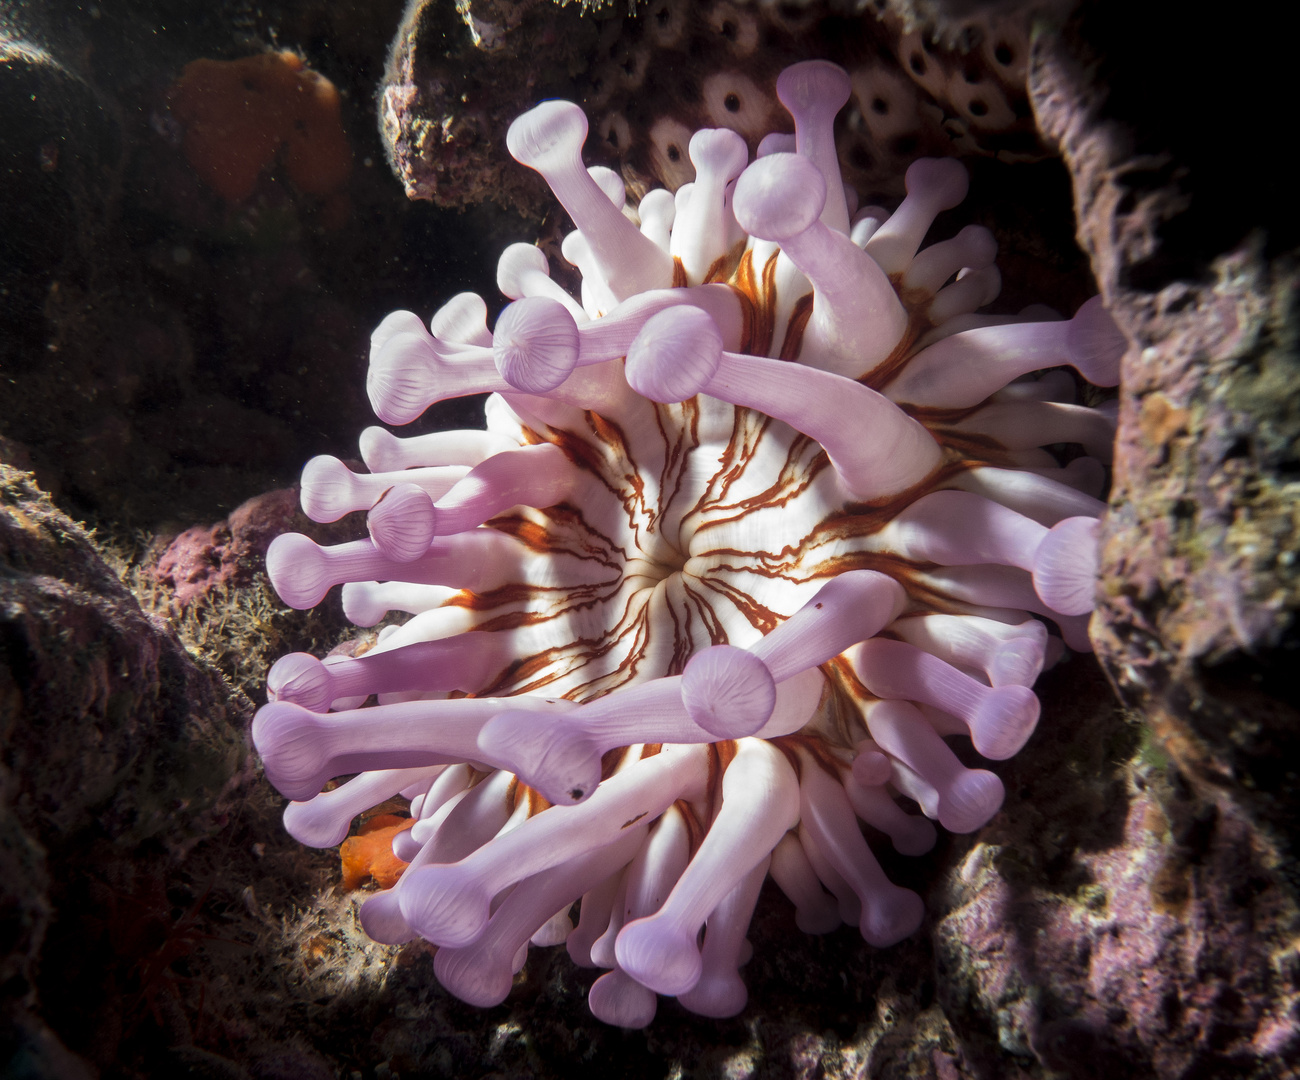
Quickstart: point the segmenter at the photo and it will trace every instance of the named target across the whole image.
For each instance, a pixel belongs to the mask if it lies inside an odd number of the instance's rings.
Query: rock
[[[7,1016],[0,1015],[0,1037],[10,1056],[5,1074],[25,1080],[98,1080],[99,1073],[89,1062],[68,1050],[39,1018],[23,1010]]]
[[[1125,59],[1195,54],[1201,46],[1225,60],[1232,41],[1256,41],[1247,31],[1179,31],[1178,49],[1154,43],[1166,24],[1120,21],[1107,4],[1088,5],[1062,35],[1043,37],[1031,76],[1031,90],[1045,134],[1058,141],[1074,179],[1081,243],[1089,254],[1104,298],[1132,345],[1125,359],[1111,506],[1103,531],[1101,603],[1093,625],[1100,658],[1126,704],[1140,712],[1203,799],[1237,806],[1265,829],[1270,843],[1294,854],[1300,831],[1300,712],[1295,681],[1300,642],[1295,613],[1300,606],[1299,521],[1300,411],[1293,402],[1300,371],[1296,348],[1299,271],[1284,247],[1299,240],[1294,207],[1275,198],[1270,181],[1246,197],[1228,198],[1228,183],[1268,171],[1251,136],[1265,136],[1250,119],[1234,130],[1236,98],[1179,80],[1174,61],[1156,58],[1149,85],[1162,86],[1165,77],[1184,89],[1181,119],[1162,129],[1165,115],[1134,91]],[[1242,63],[1269,73],[1268,46]],[[1215,119],[1224,124],[1226,144],[1207,150]],[[1216,86],[1233,85],[1229,67],[1216,80]],[[1188,116],[1209,127],[1196,133]]]
[[[5,748],[0,787],[0,932],[8,948],[0,972],[4,987],[0,1008],[19,1037],[12,1051],[31,1060],[32,1075],[78,1076],[79,1060],[43,1022],[26,1010],[38,1006],[76,1015],[75,994],[52,1004],[38,992],[39,979],[61,970],[68,938],[83,965],[95,936],[95,909],[87,909],[81,893],[89,883],[134,878],[137,866],[174,867],[203,840],[217,834],[241,804],[255,770],[245,732],[252,706],[233,694],[220,673],[194,662],[164,620],[148,616],[100,557],[88,533],[57,509],[26,473],[0,463],[0,732]],[[83,979],[87,992],[102,1002],[102,979],[115,977],[102,969]],[[126,907],[119,906],[115,935],[134,932]],[[65,943],[51,953],[54,937]]]
[[[297,489],[281,489],[247,500],[222,521],[209,526],[194,526],[175,536],[150,571],[157,580],[172,590],[175,603],[183,608],[198,596],[223,588],[250,586],[258,572],[264,572],[264,557],[271,540],[281,533],[302,528],[306,520],[298,508]]]
[[[310,454],[338,446],[369,418],[359,375],[371,328],[396,302],[438,304],[460,288],[490,289],[494,269],[476,247],[482,215],[449,215],[410,205],[383,166],[383,149],[373,121],[373,88],[403,0],[381,0],[359,7],[318,0],[273,0],[250,9],[240,0],[222,0],[174,19],[163,4],[146,1],[117,8],[95,3],[58,11],[43,5],[5,4],[0,19],[0,149],[10,166],[6,176],[7,224],[0,255],[0,407],[5,438],[23,443],[43,487],[74,513],[125,532],[219,518],[254,493],[286,485]],[[293,68],[278,52],[286,48],[338,88],[337,102],[316,79],[271,80],[287,95],[328,97],[327,131],[305,115],[309,144],[295,133],[241,201],[218,196],[187,156],[187,120],[198,136],[250,120],[240,93],[205,95],[206,114],[170,91],[189,65],[205,60]],[[345,188],[356,221],[344,225],[341,200],[349,145],[355,162]],[[219,139],[204,150],[220,159]]]
[[[74,837],[88,830],[124,846],[154,839],[177,856],[223,824],[238,790],[253,774],[244,728],[248,705],[230,701],[230,690],[217,672],[196,665],[164,620],[148,616],[100,557],[86,531],[54,507],[26,474],[0,463],[0,603],[6,647],[0,675],[0,692],[10,704],[5,723],[8,805],[37,842],[48,836]]]
[[[516,115],[515,101],[521,93],[558,96],[569,66],[594,46],[594,19],[579,19],[577,10],[559,15],[541,0],[495,6],[490,19],[467,13],[464,24],[457,10],[443,3],[411,3],[390,48],[379,107],[380,127],[391,166],[411,199],[428,199],[443,207],[459,207],[492,200],[501,204],[535,211],[545,201],[547,189],[540,179],[518,169],[503,151],[507,118]],[[566,35],[555,33],[557,20],[565,25]],[[511,49],[501,48],[509,31]]]
[[[1004,779],[1024,800],[989,825],[946,877],[933,898],[939,998],[977,1077],[984,1070],[1003,1075],[1127,1078],[1239,1075],[1300,1052],[1298,965],[1288,943],[1297,921],[1294,900],[1252,824],[1239,810],[1199,800],[1133,717],[1123,721],[1104,700],[1083,707],[1062,702],[1032,761],[1018,762]]]
[[[380,105],[381,128],[392,167],[411,198],[456,208],[489,200],[540,218],[553,203],[543,183],[501,154],[509,121],[548,96],[581,102],[592,123],[583,160],[620,169],[634,198],[658,185],[674,190],[695,177],[687,140],[698,128],[728,127],[745,136],[752,154],[769,131],[791,131],[790,118],[769,90],[781,69],[797,60],[817,57],[843,64],[853,81],[853,96],[836,135],[844,179],[868,200],[903,195],[902,177],[910,161],[927,154],[1026,162],[1048,156],[1034,127],[1025,86],[1029,40],[1027,16],[1014,4],[963,11],[958,21],[900,0],[876,4],[869,15],[858,0],[774,4],[658,0],[626,14],[619,5],[549,3],[544,0],[465,0],[455,5],[421,0],[411,4],[390,50]]]

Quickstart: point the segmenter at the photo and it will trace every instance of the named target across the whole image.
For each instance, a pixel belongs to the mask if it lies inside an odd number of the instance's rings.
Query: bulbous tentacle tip
[[[965,166],[955,158],[922,158],[914,161],[905,174],[905,186],[909,196],[914,195],[920,196],[937,210],[952,209],[961,203],[969,190],[969,175]]]
[[[1062,615],[1055,620],[1061,635],[1060,639],[1068,649],[1082,653],[1092,653],[1094,649],[1089,634],[1089,624],[1090,618],[1086,616],[1066,616]],[[1063,654],[1060,650],[1051,655],[1058,658]]]
[[[665,996],[678,996],[687,992],[699,982],[702,972],[702,959],[693,934],[687,934],[660,915],[634,920],[623,927],[615,941],[615,954],[619,965],[637,982]]]
[[[400,425],[409,423],[418,418],[428,406],[435,387],[429,374],[437,359],[431,340],[421,327],[421,335],[403,332],[395,334],[372,356],[366,379],[367,396],[377,417],[385,423]]]
[[[626,202],[626,185],[620,174],[614,170],[604,166],[592,166],[587,168],[588,175],[595,181],[597,185],[613,205],[622,210]]]
[[[908,827],[904,830],[900,829],[891,835],[891,841],[895,849],[899,854],[911,857],[918,857],[932,850],[938,838],[938,833],[931,821],[926,816],[909,816]]]
[[[1044,667],[1047,638],[1046,630],[1042,623],[1034,622],[1034,626],[1043,627],[1041,638],[1026,636],[1009,640],[999,645],[989,665],[987,673],[992,686],[1017,685],[1032,687]]]
[[[714,128],[697,130],[689,142],[688,155],[699,172],[707,171],[726,181],[736,179],[748,164],[748,148],[742,136],[728,128]]]
[[[852,762],[851,769],[854,778],[865,787],[874,787],[887,783],[892,775],[892,766],[887,755],[872,747],[867,747],[856,754]]]
[[[291,702],[279,701],[263,706],[254,716],[251,731],[254,746],[262,758],[266,778],[285,798],[304,802],[318,794],[325,779],[321,775],[329,760],[320,716]]]
[[[717,371],[723,351],[723,338],[713,319],[701,308],[683,305],[666,309],[649,317],[627,350],[625,365],[626,379],[636,392],[654,401],[665,404],[685,401],[703,391]]]
[[[630,1030],[640,1029],[649,1025],[653,1020],[657,1011],[657,996],[655,992],[641,985],[620,969],[614,969],[598,978],[589,991],[588,1002],[591,1013],[604,1023]]]
[[[1034,555],[1033,582],[1037,594],[1051,610],[1067,616],[1080,616],[1091,612],[1095,604],[1098,569],[1100,522],[1095,517],[1069,517],[1057,523],[1040,542]]]
[[[479,937],[488,923],[491,897],[486,895],[471,870],[467,870],[459,863],[435,865],[408,870],[398,894],[402,916],[417,934],[440,947],[456,949],[469,945]]]
[[[507,131],[507,149],[514,158],[522,164],[543,171],[557,161],[566,162],[577,157],[585,140],[588,130],[588,119],[581,107],[572,102],[556,99],[543,102],[513,120]]]
[[[432,500],[426,491],[416,485],[403,483],[387,489],[367,515],[367,529],[376,549],[386,557],[399,562],[411,562],[425,554],[436,533],[436,511]]]
[[[833,117],[847,102],[853,88],[848,74],[842,67],[829,61],[814,59],[787,66],[778,76],[776,83],[777,98],[794,117],[813,108],[823,110]]]
[[[323,523],[336,521],[351,510],[350,497],[354,487],[354,475],[341,460],[330,455],[318,455],[309,460],[302,470],[300,485],[300,503],[304,513],[312,520]]]
[[[676,200],[672,192],[665,188],[656,188],[644,194],[637,207],[643,233],[650,235],[661,248],[667,249],[670,243],[670,235],[676,216]]]
[[[348,582],[343,584],[341,591],[341,599],[345,618],[355,626],[366,628],[375,626],[386,617],[390,609],[388,604],[377,599],[373,582]]]
[[[316,799],[301,801],[290,801],[285,807],[282,818],[287,833],[300,843],[313,848],[328,848],[338,846],[347,836],[353,819],[345,813],[331,813],[321,809]]]
[[[972,741],[978,753],[990,760],[1006,760],[1018,753],[1035,729],[1040,715],[1041,705],[1037,696],[1026,686],[1010,685],[995,688],[985,694],[969,720]]]
[[[327,712],[333,698],[332,681],[329,671],[320,660],[306,653],[291,653],[282,657],[273,664],[267,675],[267,690],[268,702],[288,701],[315,712]]]
[[[390,312],[376,327],[371,333],[371,357],[375,355],[391,337],[399,333],[410,333],[421,336],[425,331],[423,322],[419,316],[412,312],[404,310]]]
[[[399,859],[408,863],[413,861],[424,845],[412,835],[411,829],[405,829],[395,834],[392,839],[392,849],[395,856]]]
[[[551,280],[551,269],[542,250],[534,244],[516,243],[505,249],[497,262],[497,288],[512,300],[519,300],[527,296],[547,296],[563,305],[579,321],[586,321],[586,314],[579,303]],[[486,317],[483,330],[486,335]]]
[[[781,243],[808,230],[819,218],[826,199],[826,183],[818,167],[809,159],[799,154],[774,153],[754,161],[736,181],[733,198],[733,208],[737,221],[746,232],[761,239]]]
[[[432,336],[446,343],[483,345],[488,337],[486,328],[487,306],[483,298],[477,293],[466,291],[455,295],[434,313],[430,320],[429,328]]]
[[[373,425],[364,429],[359,436],[358,445],[363,462],[371,472],[383,471],[392,468],[402,468],[396,462],[400,460],[401,440],[383,427]]]
[[[551,947],[564,944],[574,928],[573,921],[568,917],[567,908],[553,916],[529,937],[529,944],[540,947]]]
[[[499,316],[493,336],[492,354],[497,370],[508,383],[525,393],[544,394],[555,389],[567,379],[577,365],[580,346],[579,331],[572,315],[559,301],[543,296],[533,296],[517,300],[506,307]]]
[[[477,737],[478,747],[490,760],[512,771],[556,806],[575,805],[584,801],[596,790],[601,778],[601,748],[590,741],[581,730],[564,726],[528,710],[507,710],[496,715],[483,726]]]
[[[939,820],[945,829],[956,834],[970,833],[982,828],[1000,809],[1005,797],[1005,789],[999,777],[986,770],[962,770],[941,793],[939,808]]]
[[[798,907],[795,913],[795,922],[798,929],[805,934],[820,936],[831,932],[843,924],[833,897],[828,896],[825,903],[812,907]]]
[[[549,279],[550,269],[546,255],[536,245],[520,242],[507,246],[498,259],[497,284],[503,295],[516,300],[526,296],[528,281],[544,277]]]
[[[860,930],[864,939],[870,944],[879,948],[891,946],[910,936],[918,930],[924,917],[924,903],[915,892],[892,885],[874,892],[863,907],[860,924]]]
[[[417,936],[402,916],[396,890],[389,889],[372,895],[361,904],[358,917],[364,931],[372,939],[383,944],[397,945],[411,941]]]
[[[795,134],[782,132],[771,132],[761,139],[756,150],[756,158],[766,157],[778,153],[796,153],[797,141]]]
[[[704,974],[692,989],[679,996],[679,1001],[685,1008],[698,1015],[719,1019],[735,1016],[744,1010],[748,999],[748,993],[744,981],[736,970]]]
[[[284,533],[272,540],[265,558],[267,573],[273,587],[284,603],[297,610],[307,610],[319,604],[333,583],[328,572],[328,566],[320,546],[301,533]]]
[[[683,672],[682,700],[692,720],[710,734],[723,739],[741,738],[756,733],[771,717],[776,701],[775,683],[766,665],[753,654],[729,645],[716,645],[698,652],[690,658]]]
[[[1117,385],[1120,379],[1120,366],[1128,345],[1127,339],[1105,307],[1101,297],[1096,295],[1084,303],[1070,321],[1066,333],[1066,344],[1071,363],[1090,382],[1098,386],[1108,387]]]
[[[503,965],[492,963],[481,956],[478,949],[440,948],[434,958],[434,972],[440,984],[459,999],[477,1007],[485,1008],[497,1005],[506,999],[513,983],[512,972]]]

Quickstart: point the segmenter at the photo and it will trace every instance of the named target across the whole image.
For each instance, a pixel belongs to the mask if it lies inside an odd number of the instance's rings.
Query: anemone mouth
[[[682,572],[686,567],[689,557],[683,547],[656,533],[647,540],[643,538],[638,545],[638,556],[634,565],[638,566],[642,574],[660,581]]]
[[[629,560],[622,573],[623,581],[632,586],[636,593],[636,601],[649,604],[655,594],[662,598],[666,597],[681,584],[686,561],[670,549],[667,553],[674,561],[668,562],[661,558],[638,558]]]

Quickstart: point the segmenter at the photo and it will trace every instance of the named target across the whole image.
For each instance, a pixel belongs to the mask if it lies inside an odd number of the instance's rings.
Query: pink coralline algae
[[[992,234],[975,225],[922,249],[934,217],[965,198],[967,173],[955,160],[917,160],[897,210],[862,207],[840,180],[831,124],[851,91],[843,70],[818,60],[784,70],[775,87],[797,130],[764,139],[752,163],[744,139],[727,129],[697,131],[688,145],[696,179],[676,192],[651,191],[631,210],[617,175],[582,165],[587,120],[576,104],[548,100],[514,121],[507,141],[514,158],[540,172],[577,227],[562,248],[583,275],[579,300],[552,282],[542,253],[521,243],[502,253],[497,282],[511,300],[489,332],[482,298],[457,295],[425,324],[409,311],[390,314],[374,332],[367,389],[378,417],[405,425],[438,400],[488,392],[486,429],[399,438],[376,426],[361,434],[366,475],[318,457],[303,472],[302,507],[316,521],[366,511],[369,538],[326,548],[294,533],[275,539],[266,558],[272,582],[287,604],[307,609],[340,582],[348,618],[371,627],[395,610],[412,616],[361,657],[284,656],[272,669],[253,733],[269,780],[286,798],[289,833],[314,847],[339,844],[357,815],[400,792],[416,821],[393,842],[409,866],[394,887],[369,896],[359,911],[364,929],[379,942],[432,941],[437,978],[456,996],[484,1007],[504,1000],[530,946],[566,944],[575,964],[606,969],[588,995],[595,1016],[626,1028],[649,1024],[660,993],[705,1016],[732,1016],[744,1008],[748,921],[768,873],[794,903],[798,927],[815,934],[849,921],[882,948],[916,931],[924,913],[919,895],[890,883],[868,846],[860,820],[913,856],[935,843],[934,821],[957,833],[980,829],[1004,800],[996,774],[962,765],[944,737],[967,736],[986,759],[1008,759],[1025,744],[1040,717],[1034,679],[1066,646],[1085,650],[1113,413],[1076,404],[1076,372],[1095,385],[1114,386],[1125,341],[1096,299],[1067,320],[1041,308],[1016,315],[977,315],[1000,289]],[[1067,465],[1043,448],[1081,445]]]

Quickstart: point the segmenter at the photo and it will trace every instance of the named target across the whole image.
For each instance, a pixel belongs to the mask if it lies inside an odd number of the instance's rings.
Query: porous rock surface
[[[1294,898],[1277,874],[1277,860],[1239,810],[1199,799],[1134,718],[1116,727],[1097,712],[1060,703],[1035,759],[1017,767],[1007,784],[1022,781],[1025,801],[990,824],[948,872],[932,897],[938,997],[951,1024],[961,1033],[967,1065],[958,1076],[1091,1077],[1288,1076],[1282,1063],[1300,1048],[1300,966],[1289,940],[1295,924]]]
[[[411,198],[460,207],[490,200],[540,217],[551,203],[542,181],[516,166],[503,152],[507,124],[543,97],[578,100],[591,122],[584,160],[619,169],[635,195],[658,185],[674,190],[695,177],[687,146],[694,130],[727,126],[746,137],[751,153],[769,131],[792,131],[790,118],[769,90],[778,72],[792,62],[813,57],[839,62],[850,73],[854,93],[836,134],[844,180],[867,197],[901,196],[905,167],[919,156],[987,157],[1007,162],[1038,160],[1047,155],[1035,129],[1025,84],[1030,23],[1023,4],[984,5],[947,21],[904,0],[821,0],[811,3],[766,3],[753,0],[655,0],[635,6],[578,3],[560,6],[543,0],[418,0],[411,4],[392,44],[380,98],[380,127],[393,168]],[[1059,9],[1056,0],[1035,7]]]

